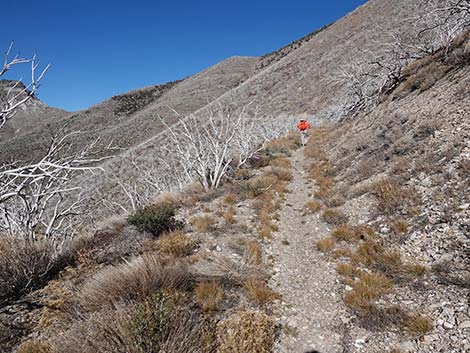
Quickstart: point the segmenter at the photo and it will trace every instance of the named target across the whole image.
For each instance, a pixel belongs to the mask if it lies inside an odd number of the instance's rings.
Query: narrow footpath
[[[279,230],[272,244],[272,254],[274,258],[274,274],[270,282],[271,287],[282,296],[281,303],[275,310],[275,315],[281,318],[281,323],[283,327],[275,348],[276,353],[302,353],[311,352],[330,353],[345,352],[343,346],[345,341],[342,318],[346,316],[346,312],[342,299],[338,277],[335,271],[335,265],[324,255],[316,250],[315,243],[320,238],[329,234],[330,230],[320,219],[318,214],[304,214],[306,203],[309,199],[309,194],[316,192],[314,183],[308,183],[304,169],[303,148],[294,153],[291,159],[294,177],[289,186],[289,192],[286,196],[286,201],[280,211],[280,223]]]

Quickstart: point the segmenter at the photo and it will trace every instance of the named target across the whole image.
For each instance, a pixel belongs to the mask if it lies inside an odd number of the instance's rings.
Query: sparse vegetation
[[[306,206],[310,212],[314,213],[319,211],[321,208],[321,203],[319,201],[315,200],[311,200],[306,203]]]
[[[433,330],[433,326],[432,321],[428,318],[418,314],[416,314],[409,317],[404,324],[404,328],[409,332],[413,334],[421,336],[422,335],[424,335]]]
[[[272,351],[274,343],[275,333],[275,322],[273,318],[261,312],[251,311],[241,311],[230,316],[218,325],[218,352],[223,353],[268,353]]]
[[[338,209],[331,208],[327,208],[329,209],[324,210],[321,216],[324,221],[329,224],[334,225],[339,225],[344,224],[347,222],[348,218],[343,212]]]
[[[18,347],[17,352],[18,353],[53,353],[49,344],[45,342],[34,340],[32,341],[27,341],[23,343]]]
[[[270,288],[267,285],[264,281],[257,279],[248,279],[244,284],[248,297],[259,305],[264,305],[273,301],[279,298],[279,295]]]
[[[330,238],[322,238],[316,242],[316,246],[318,250],[325,253],[330,251],[334,248],[335,244],[335,243],[334,239]]]
[[[198,283],[194,290],[196,301],[201,307],[204,311],[209,312],[217,310],[223,299],[224,295],[224,291],[222,287],[219,283],[215,282],[202,282]]]
[[[208,215],[201,215],[203,216],[198,216],[194,217],[191,219],[191,223],[198,231],[206,233],[211,231],[214,230],[215,224],[216,226],[216,221],[212,216]]]
[[[196,240],[190,236],[185,234],[182,230],[177,230],[177,231],[166,233],[159,237],[156,242],[156,246],[160,253],[177,257],[182,257],[190,255],[195,248],[197,244]]]

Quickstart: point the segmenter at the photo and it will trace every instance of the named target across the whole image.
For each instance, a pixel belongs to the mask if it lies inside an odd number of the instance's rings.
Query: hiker
[[[307,142],[308,137],[307,130],[311,128],[311,127],[310,123],[306,120],[305,119],[301,119],[300,122],[297,127],[300,130],[301,134],[301,140],[302,146],[305,146]]]

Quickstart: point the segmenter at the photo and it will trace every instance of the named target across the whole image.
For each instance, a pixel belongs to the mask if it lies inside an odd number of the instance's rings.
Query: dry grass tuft
[[[419,197],[414,189],[408,188],[404,188],[395,181],[390,179],[383,179],[372,185],[372,192],[376,197],[378,201],[378,205],[377,209],[386,214],[394,214],[402,210],[406,211],[412,206],[419,203]]]
[[[347,306],[354,310],[361,312],[371,312],[375,307],[372,301],[378,298],[389,291],[394,286],[390,279],[382,274],[374,273],[370,274],[368,273],[364,273],[360,276],[359,281],[350,283],[353,289],[344,296],[344,300]]]
[[[279,181],[276,176],[272,175],[260,175],[248,181],[245,185],[245,193],[248,198],[255,198],[265,193],[279,183]]]
[[[218,353],[269,353],[273,351],[275,336],[275,322],[273,318],[261,312],[249,311],[241,311],[230,316],[218,325],[218,332],[217,336],[218,348]]]
[[[293,177],[293,175],[291,171],[287,169],[279,167],[271,167],[271,171],[270,172],[276,176],[279,180],[284,181],[291,181]]]
[[[321,208],[321,203],[319,201],[315,200],[311,200],[306,203],[306,206],[310,212],[314,213],[319,211]]]
[[[283,168],[286,169],[290,169],[292,166],[290,160],[284,157],[280,157],[272,160],[271,159],[270,166],[275,167]]]
[[[238,196],[232,193],[229,193],[225,195],[223,199],[223,203],[227,205],[233,205],[237,203],[238,197]]]
[[[107,305],[111,305],[123,301],[129,301],[142,300],[155,291],[165,289],[189,290],[192,285],[193,277],[186,267],[180,263],[162,260],[160,257],[154,254],[146,254],[131,262],[115,266],[110,266],[103,269],[94,275],[91,279],[87,280],[76,297],[76,304],[83,309],[87,311],[95,311]]]
[[[337,241],[343,241],[350,242],[354,240],[356,240],[356,233],[354,229],[347,225],[343,225],[333,230],[332,235]]]
[[[193,217],[190,221],[191,223],[198,231],[206,233],[211,231],[214,230],[216,222],[214,218],[212,216],[208,215],[202,215],[204,216],[199,216]]]
[[[244,283],[244,287],[247,293],[248,297],[259,305],[263,305],[271,302],[279,298],[279,294],[275,293],[272,289],[268,287],[266,283],[262,280],[256,279],[249,279]]]
[[[339,209],[329,208],[325,210],[324,210],[321,217],[327,223],[333,225],[340,225],[344,224],[348,221],[348,217],[342,212]]]
[[[223,214],[223,218],[226,224],[228,225],[232,224],[236,222],[235,215],[236,217],[236,209],[233,207],[229,207],[225,213]]]
[[[218,309],[223,299],[224,295],[224,291],[222,287],[219,283],[215,282],[201,282],[203,283],[198,283],[194,290],[196,303],[201,306],[204,311],[209,312],[214,311]]]
[[[322,251],[320,252],[326,253],[330,251],[334,248],[335,244],[335,243],[334,239],[330,238],[323,238],[319,240],[316,243],[317,250]]]
[[[409,228],[407,221],[403,219],[399,219],[395,221],[394,221],[391,226],[392,231],[396,234],[404,234],[408,232],[408,228]]]
[[[433,330],[433,325],[432,320],[426,317],[417,314],[411,316],[406,320],[404,324],[404,328],[409,332],[413,334],[421,336],[426,334]]]
[[[420,264],[410,264],[406,265],[406,270],[409,275],[413,277],[421,277],[423,276],[429,271],[428,268]]]
[[[270,225],[262,225],[258,230],[258,236],[262,239],[272,239],[272,231],[273,231]]]
[[[185,234],[183,231],[180,230],[169,233],[163,234],[156,242],[156,246],[159,251],[163,254],[169,255],[177,257],[182,257],[190,255],[193,251],[197,245],[197,241],[190,236]]]
[[[50,346],[47,342],[37,341],[38,340],[34,340],[30,341],[27,341],[23,343],[18,347],[16,352],[19,353],[52,353],[52,350]]]
[[[343,276],[350,276],[356,273],[357,272],[357,268],[351,264],[349,263],[341,262],[343,263],[339,263],[336,265],[336,269],[337,273]]]
[[[254,241],[250,241],[246,244],[246,248],[244,254],[244,258],[246,263],[250,265],[258,265],[262,263],[262,251],[261,246],[259,242],[252,240]]]

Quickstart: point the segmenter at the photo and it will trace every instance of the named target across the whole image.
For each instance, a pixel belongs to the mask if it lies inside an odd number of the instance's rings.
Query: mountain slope
[[[20,136],[40,126],[59,119],[69,114],[68,112],[60,109],[47,106],[47,105],[34,96],[31,100],[19,108],[15,115],[14,119],[10,120],[0,132],[0,143],[12,138]],[[16,81],[6,80],[0,80],[0,97],[4,96]],[[19,84],[15,91],[11,92],[12,95],[24,89],[25,85]]]
[[[257,58],[234,57],[223,61],[216,65],[184,80],[144,88],[119,95],[86,110],[71,114],[61,119],[52,120],[34,128],[13,140],[7,141],[0,145],[0,161],[8,160],[12,156],[24,160],[40,156],[47,147],[52,134],[63,130],[63,133],[74,131],[84,132],[76,136],[73,142],[73,150],[80,150],[99,137],[103,148],[112,142],[122,149],[126,149],[156,134],[162,130],[162,125],[159,116],[165,119],[170,125],[176,119],[169,106],[184,114],[188,114],[199,109],[219,96],[235,87],[252,75]],[[105,151],[105,153],[116,153],[121,150]]]

